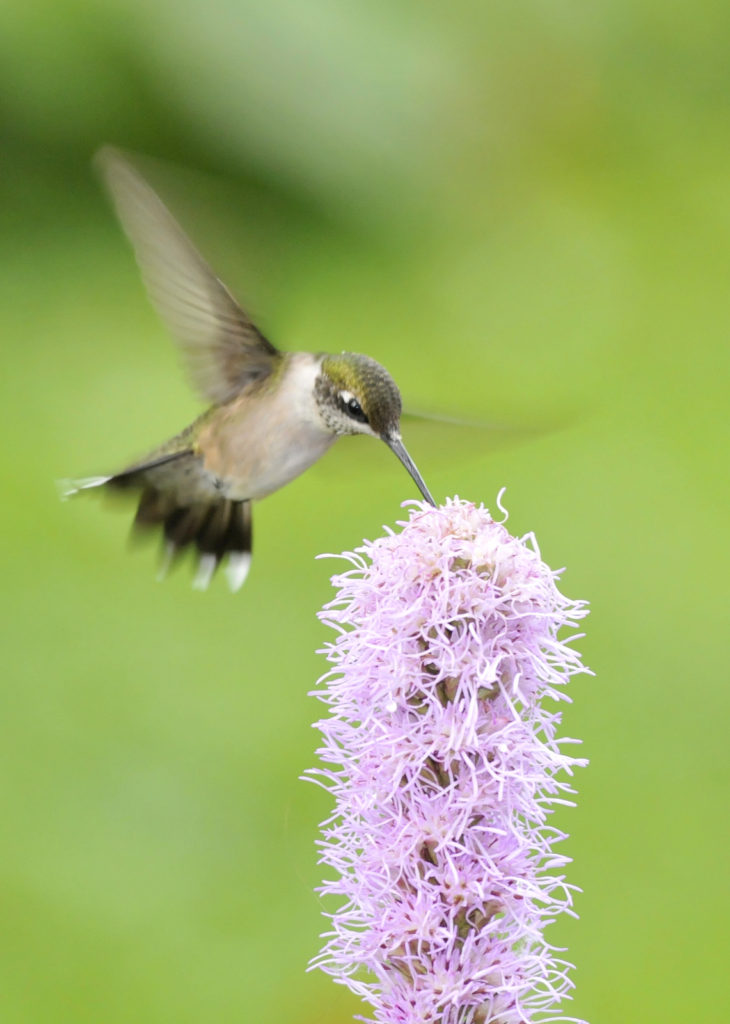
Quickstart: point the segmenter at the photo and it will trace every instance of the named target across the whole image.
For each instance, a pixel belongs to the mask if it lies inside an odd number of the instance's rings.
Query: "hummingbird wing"
[[[259,331],[226,287],[205,262],[158,195],[124,155],[112,147],[104,147],[94,158],[109,191],[122,226],[132,245],[151,301],[179,344],[193,385],[204,398],[216,404],[225,403],[253,380],[259,380],[272,373],[282,355]]]

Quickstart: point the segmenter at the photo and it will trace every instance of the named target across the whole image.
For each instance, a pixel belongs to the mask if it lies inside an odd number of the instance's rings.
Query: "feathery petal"
[[[569,859],[554,850],[565,835],[548,824],[553,805],[572,802],[568,779],[583,760],[567,756],[557,735],[566,682],[585,669],[578,654],[561,637],[566,628],[573,634],[587,611],[585,602],[566,599],[556,587],[558,576],[542,560],[533,535],[516,539],[482,507],[454,498],[438,509],[413,501],[407,523],[346,556],[354,567],[333,577],[338,593],[320,615],[339,634],[324,650],[332,666],[315,693],[330,712],[319,723],[322,767],[306,775],[330,791],[336,807],[323,826],[319,860],[335,873],[318,891],[337,900],[321,952],[312,962],[372,1004],[375,1024],[522,1024],[550,1020],[572,987],[566,964],[544,937],[543,928],[561,912],[572,913],[573,888],[561,874]]]

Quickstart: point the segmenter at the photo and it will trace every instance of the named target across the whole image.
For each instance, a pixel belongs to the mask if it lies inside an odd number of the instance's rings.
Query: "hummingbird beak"
[[[383,440],[395,454],[407,470],[410,475],[415,482],[419,490],[427,502],[436,508],[436,503],[428,489],[416,466],[407,451],[399,435],[392,436],[394,437],[383,436]]]

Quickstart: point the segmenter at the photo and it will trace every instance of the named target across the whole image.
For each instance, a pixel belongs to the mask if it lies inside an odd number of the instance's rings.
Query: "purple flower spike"
[[[557,575],[543,563],[532,534],[517,540],[483,508],[455,498],[439,509],[415,502],[403,527],[345,556],[355,567],[332,578],[339,593],[320,616],[340,634],[324,651],[333,666],[315,693],[329,708],[329,715],[317,724],[324,741],[318,753],[325,767],[308,773],[335,797],[334,814],[322,825],[321,859],[337,876],[318,891],[338,898],[322,951],[312,962],[371,1003],[377,1024],[520,1024],[571,1019],[552,1015],[571,988],[569,965],[546,940],[542,930],[562,911],[571,913],[573,888],[560,873],[570,859],[553,851],[565,834],[547,824],[553,805],[570,803],[571,786],[561,778],[586,761],[564,755],[556,731],[562,717],[555,708],[571,675],[585,671],[578,655],[557,634],[586,615],[585,602],[567,600],[556,588]]]

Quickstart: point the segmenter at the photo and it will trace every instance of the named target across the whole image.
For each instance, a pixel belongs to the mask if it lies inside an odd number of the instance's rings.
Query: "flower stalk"
[[[585,668],[563,631],[575,629],[587,610],[584,602],[563,598],[531,535],[516,539],[483,508],[455,498],[438,509],[416,502],[401,527],[345,556],[353,567],[332,579],[339,592],[320,615],[339,634],[324,650],[332,666],[315,693],[328,707],[328,715],[316,724],[322,735],[321,767],[306,774],[331,792],[335,810],[323,825],[319,860],[335,873],[319,890],[336,901],[322,951],[312,962],[371,1004],[376,1024],[528,1024],[551,1020],[572,986],[568,965],[544,937],[544,928],[561,912],[572,913],[573,888],[561,873],[569,859],[554,849],[566,835],[548,822],[554,806],[571,802],[570,775],[584,761],[567,755],[561,747],[573,741],[556,737],[566,682]]]

